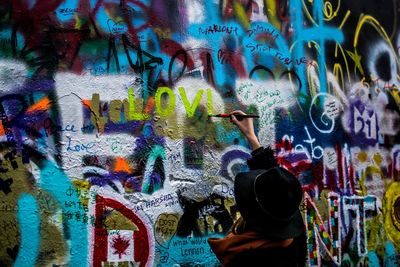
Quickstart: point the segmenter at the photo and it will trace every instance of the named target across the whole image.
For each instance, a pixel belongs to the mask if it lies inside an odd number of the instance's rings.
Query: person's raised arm
[[[253,150],[253,151],[261,147],[261,146],[257,137],[254,131],[253,118],[243,118],[239,120],[235,115],[235,114],[246,115],[243,111],[237,110],[230,113],[231,117],[231,122],[234,123],[245,136],[248,140]]]
[[[256,135],[255,134],[253,122],[253,118],[243,118],[239,120],[235,115],[236,114],[247,115],[242,111],[238,110],[231,113],[231,122],[235,124],[239,129],[247,138],[253,150],[251,154],[253,156],[247,160],[247,163],[250,169],[250,170],[261,169],[269,169],[278,166],[277,160],[274,155],[274,151],[269,147],[262,147]]]

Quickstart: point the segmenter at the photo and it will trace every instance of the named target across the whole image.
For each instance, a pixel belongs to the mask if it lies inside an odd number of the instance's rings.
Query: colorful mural
[[[246,169],[251,150],[243,135],[227,119],[209,118],[207,114],[226,113],[239,109],[260,115],[256,123],[257,134],[262,144],[272,146],[281,165],[293,172],[302,183],[304,194],[302,209],[307,226],[308,266],[399,266],[400,246],[400,30],[399,24],[400,4],[397,0],[230,0],[53,0],[2,0],[0,7],[0,266],[221,266],[207,243],[207,237],[224,236],[239,216],[233,196],[234,175]]]

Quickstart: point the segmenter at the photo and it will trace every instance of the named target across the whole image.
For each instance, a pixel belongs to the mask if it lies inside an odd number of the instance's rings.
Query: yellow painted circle
[[[400,248],[400,182],[392,182],[385,193],[384,202],[384,220],[385,220],[384,224],[386,232],[389,238],[393,243],[398,251]]]

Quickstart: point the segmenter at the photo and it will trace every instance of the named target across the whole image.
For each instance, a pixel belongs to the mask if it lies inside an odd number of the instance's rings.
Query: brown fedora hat
[[[275,167],[267,170],[256,170],[239,173],[235,178],[234,193],[237,206],[248,227],[263,234],[268,237],[282,239],[295,238],[305,231],[304,223],[299,208],[303,196],[301,185],[297,178],[292,173],[281,167]]]

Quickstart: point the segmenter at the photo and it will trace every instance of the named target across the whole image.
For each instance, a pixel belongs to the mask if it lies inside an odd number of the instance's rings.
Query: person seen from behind
[[[247,162],[250,170],[236,175],[234,183],[234,193],[236,204],[241,216],[234,224],[229,234],[223,238],[209,238],[208,242],[211,248],[224,267],[246,266],[297,267],[305,267],[307,249],[306,244],[306,232],[302,216],[299,209],[303,194],[300,182],[292,173],[279,166],[271,148],[261,146],[255,133],[252,118],[246,118],[238,119],[235,115],[246,114],[241,111],[233,111],[231,115],[231,122],[235,124],[248,140],[253,150],[252,156]]]

